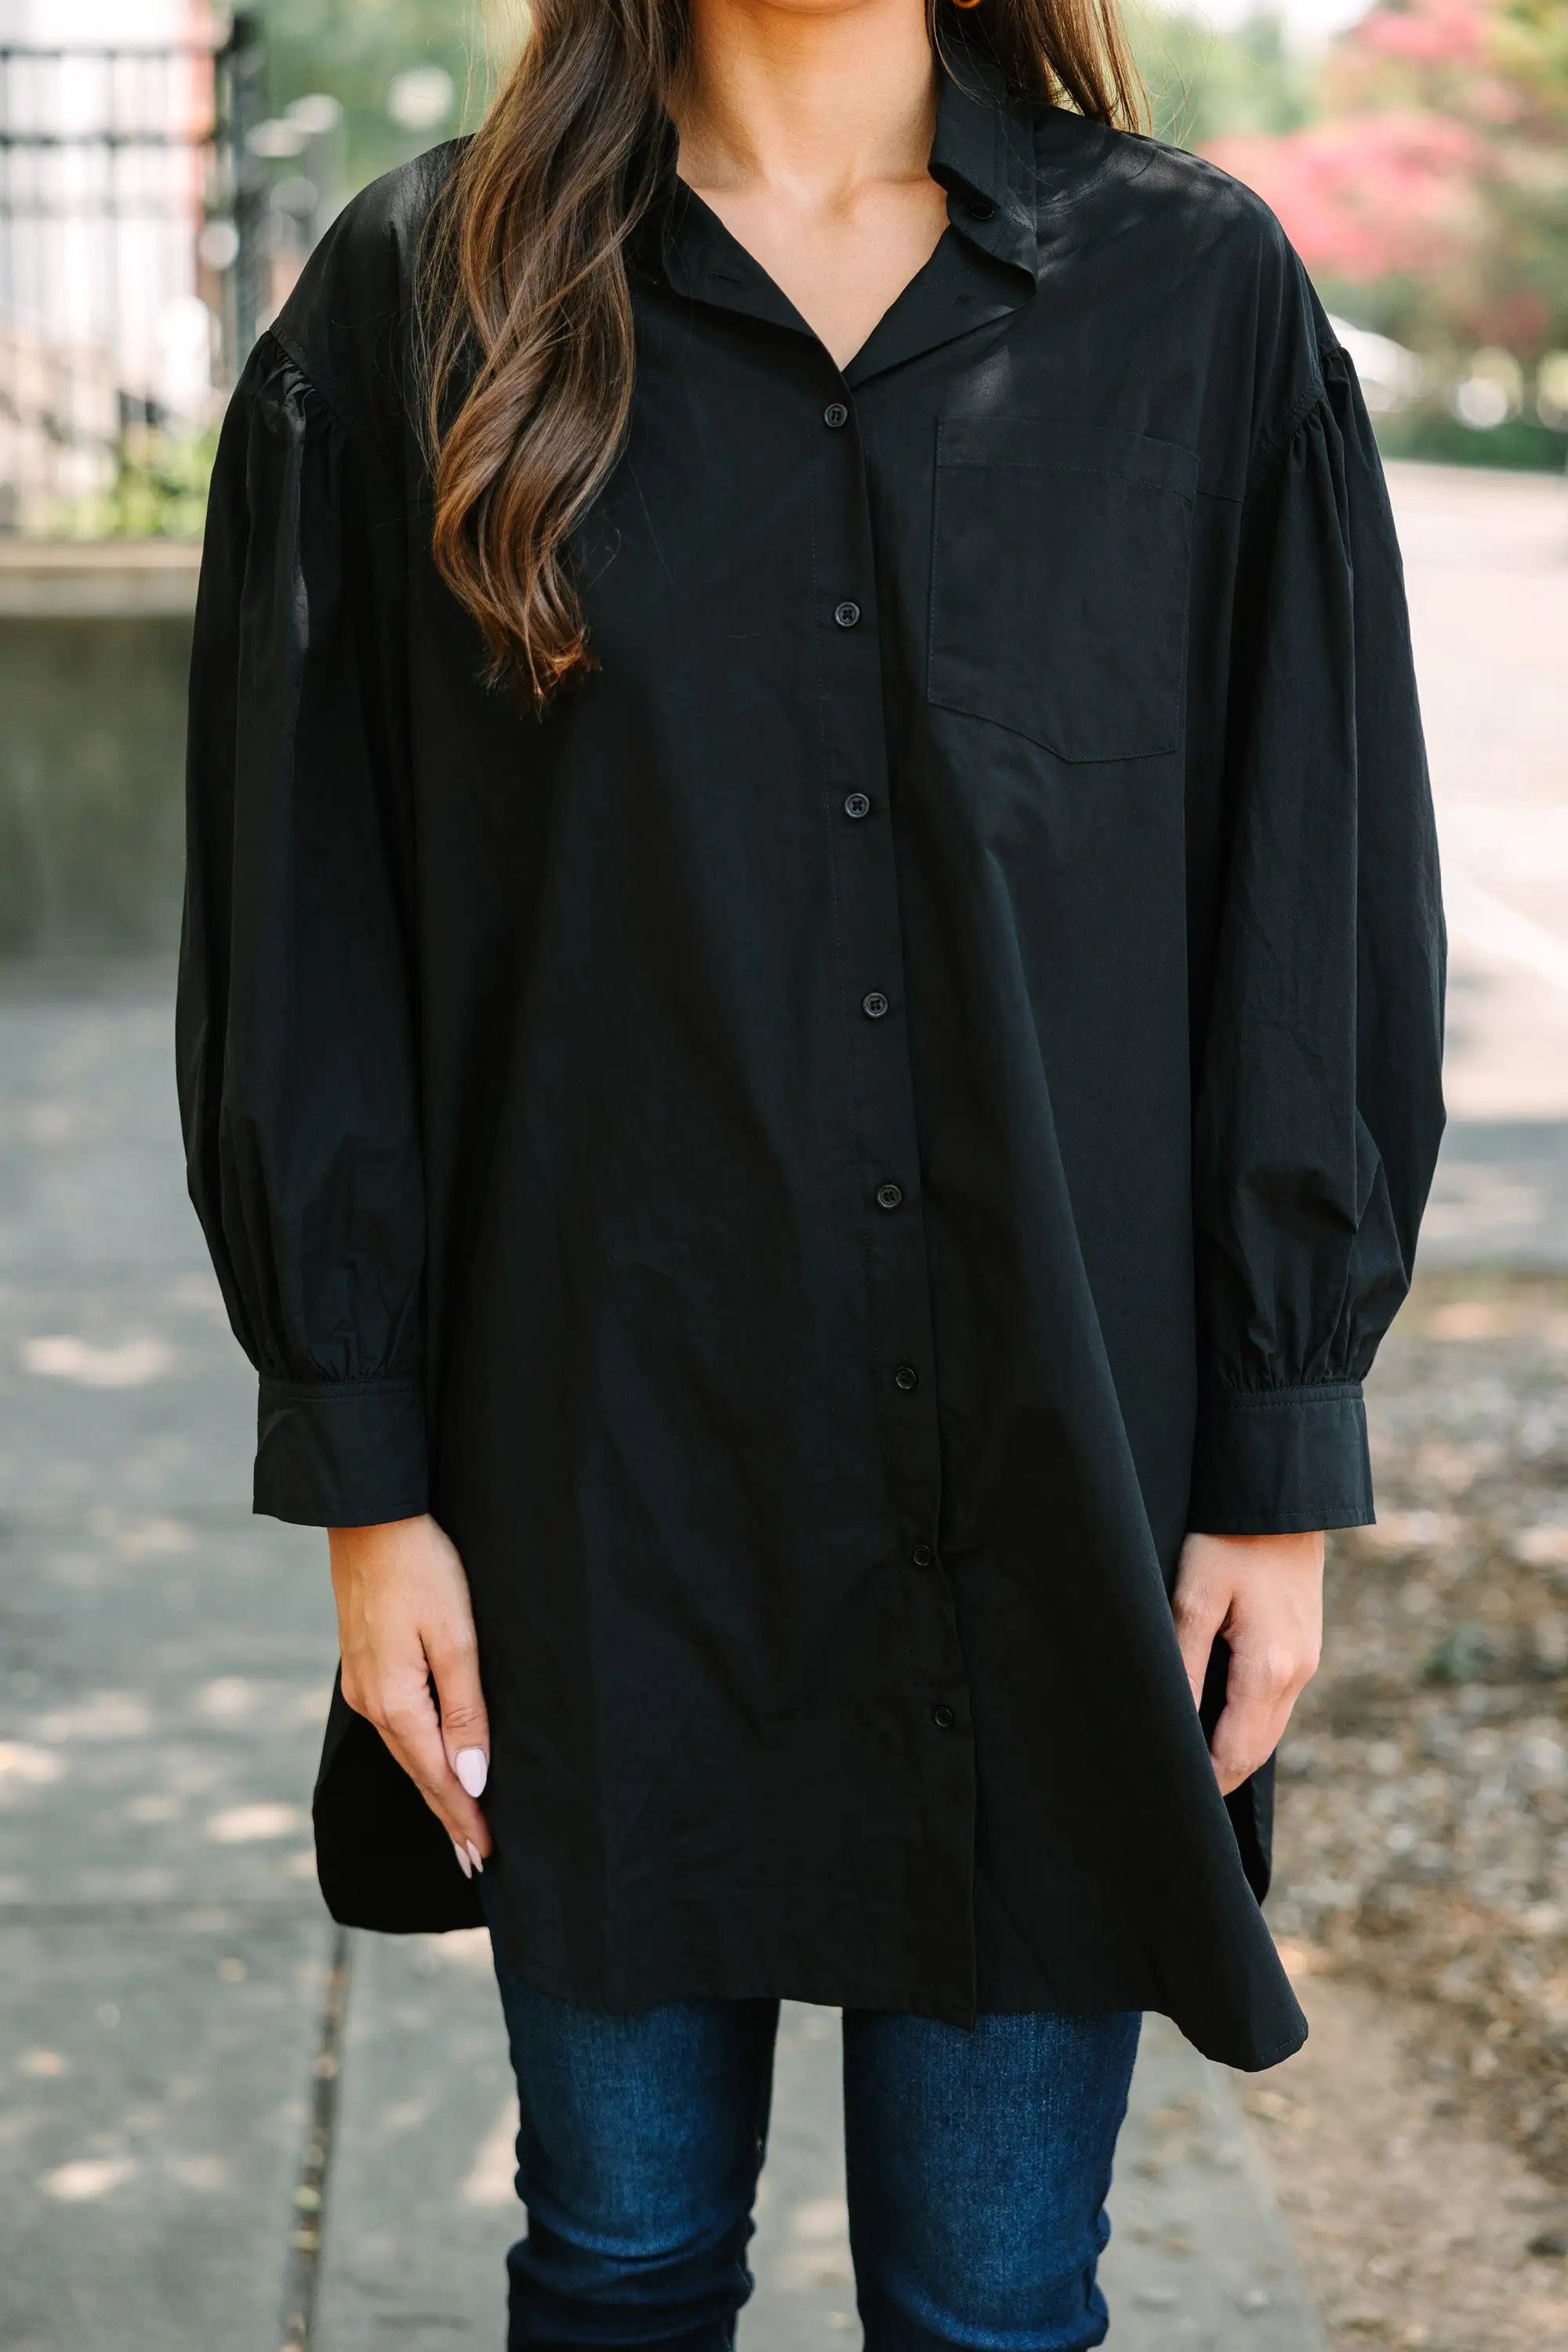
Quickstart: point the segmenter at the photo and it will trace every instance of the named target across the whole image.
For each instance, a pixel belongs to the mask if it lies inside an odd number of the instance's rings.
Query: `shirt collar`
[[[1039,273],[1034,122],[1032,106],[1009,91],[999,67],[961,44],[944,52],[945,72],[939,100],[938,121],[929,164],[931,174],[955,200],[951,209],[954,224],[970,241],[1003,262],[1023,269],[1037,282]]]
[[[929,166],[931,176],[950,194],[950,215],[960,234],[979,249],[1037,279],[1041,265],[1038,241],[1035,135],[1032,106],[1009,91],[999,68],[960,43],[943,52],[944,72]],[[654,132],[653,194],[632,244],[644,263],[668,269],[684,205],[678,173],[679,135],[670,118],[662,115]]]

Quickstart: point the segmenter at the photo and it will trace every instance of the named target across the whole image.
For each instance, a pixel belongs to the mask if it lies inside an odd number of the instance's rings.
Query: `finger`
[[[1178,1641],[1194,1706],[1201,1705],[1213,1644],[1225,1621],[1230,1601],[1227,1591],[1195,1575],[1180,1575],[1172,1604]]]
[[[1289,1706],[1268,1710],[1227,1705],[1217,1720],[1210,1742],[1211,1756],[1221,1793],[1229,1794],[1262,1767],[1278,1748],[1289,1717]]]
[[[1233,1650],[1227,1677],[1226,1702],[1210,1738],[1210,1750],[1222,1790],[1227,1793],[1262,1766],[1277,1748],[1305,1677],[1294,1651],[1243,1647]]]
[[[374,1717],[388,1749],[419,1789],[427,1805],[442,1822],[456,1847],[479,1861],[489,1847],[489,1833],[479,1808],[458,1781],[448,1758],[434,1698],[423,1679],[416,1687],[404,1686]]]
[[[490,1851],[490,1840],[477,1802],[483,1793],[489,1776],[490,1734],[479,1673],[477,1645],[471,1637],[445,1643],[427,1635],[426,1650],[436,1687],[444,1747],[451,1773],[472,1803],[484,1834],[474,1837],[481,1855]]]

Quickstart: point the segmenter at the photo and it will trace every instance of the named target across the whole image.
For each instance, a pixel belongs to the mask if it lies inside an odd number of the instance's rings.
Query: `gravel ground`
[[[1313,2069],[1349,2120],[1380,2066],[1405,2107],[1380,2147],[1395,2172],[1415,2142],[1416,2171],[1432,2187],[1440,2147],[1491,2143],[1496,2178],[1513,2168],[1524,2183],[1509,2205],[1525,2234],[1507,2248],[1505,2266],[1530,2274],[1519,2292],[1551,2320],[1478,2326],[1407,2316],[1418,2332],[1384,2340],[1458,2347],[1568,2342],[1568,1278],[1436,1275],[1422,1280],[1384,1349],[1370,1391],[1381,1523],[1332,1540],[1326,1656],[1282,1748],[1277,1886],[1269,1915],[1288,1953],[1331,2012],[1337,2066]],[[1340,2125],[1319,2131],[1317,2158],[1279,2132],[1281,2190],[1307,2236],[1361,2249],[1363,2281],[1381,2222],[1353,2209],[1379,2192],[1370,2178],[1357,2186],[1353,2133],[1332,2163],[1324,2158]],[[1265,2122],[1289,2125],[1294,2092],[1262,2089],[1247,2101]],[[1320,2202],[1339,2218],[1318,2226],[1292,2190],[1292,2160],[1301,2199],[1315,2177]]]
[[[1305,2274],[1336,2352],[1418,2347],[1424,2352],[1562,2352],[1568,2340],[1568,2263],[1529,2250],[1561,2226],[1563,2191],[1531,2169],[1431,2066],[1425,2003],[1313,1969],[1310,1954],[1287,1946],[1312,2031],[1303,2052],[1264,2077],[1233,2077],[1254,2129]]]

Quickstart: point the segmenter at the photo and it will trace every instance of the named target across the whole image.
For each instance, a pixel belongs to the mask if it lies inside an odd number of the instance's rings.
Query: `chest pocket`
[[[934,705],[995,721],[1073,762],[1121,761],[1170,752],[1180,741],[1195,454],[1173,445],[1111,429],[1061,426],[1044,417],[942,418],[939,425],[928,657],[928,699]]]

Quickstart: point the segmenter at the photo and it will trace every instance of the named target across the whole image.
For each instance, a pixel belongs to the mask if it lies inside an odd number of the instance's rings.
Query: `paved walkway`
[[[500,2340],[500,2253],[510,2230],[506,2076],[487,1958],[479,1939],[334,1939],[314,1894],[305,1805],[334,1651],[321,1540],[247,1516],[252,1395],[183,1196],[174,1147],[166,974],[68,982],[13,973],[0,992],[0,2331],[8,2352],[279,2352],[313,2295],[313,2352],[492,2352]],[[1459,481],[1408,467],[1398,478],[1454,907],[1456,1108],[1432,1228],[1432,1255],[1568,1263],[1568,802],[1556,656],[1568,637],[1568,526],[1555,485]],[[1151,2025],[1119,2168],[1108,2281],[1115,2352],[1319,2352],[1321,2343],[1226,2080],[1157,2022]],[[800,2352],[856,2335],[844,2229],[833,2014],[787,2011],[746,2352]]]
[[[169,1072],[166,979],[37,985],[21,977],[0,1002],[0,2340],[13,2352],[279,2352],[314,2294],[313,2352],[492,2352],[500,2340],[501,2253],[514,2225],[505,2054],[484,1937],[337,1939],[322,1916],[312,1879],[306,1803],[334,1648],[321,1538],[248,1516],[247,1488],[253,1398],[181,1189]],[[1108,2271],[1118,2351],[1314,2351],[1318,2339],[1225,2081],[1166,2029],[1151,2031],[1116,2196],[1119,2233]],[[855,2333],[838,2144],[836,2015],[793,2005],[785,2014],[747,2352],[805,2352]]]
[[[1453,1128],[1422,1244],[1426,1264],[1494,1262],[1568,1265],[1568,481],[1404,464],[1390,469],[1406,570],[1441,842],[1450,940],[1449,1048],[1446,1079]]]

